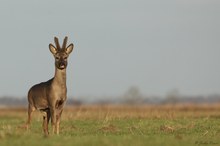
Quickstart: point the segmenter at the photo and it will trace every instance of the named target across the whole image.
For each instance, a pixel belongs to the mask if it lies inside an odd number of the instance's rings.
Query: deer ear
[[[57,52],[57,48],[55,47],[51,44],[49,44],[49,48],[51,53],[54,54],[58,53]]]
[[[67,54],[70,54],[72,51],[74,47],[75,46],[71,43],[65,50]]]

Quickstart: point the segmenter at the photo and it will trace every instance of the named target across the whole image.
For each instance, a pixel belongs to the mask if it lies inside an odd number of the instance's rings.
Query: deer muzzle
[[[66,68],[67,66],[67,62],[65,61],[60,61],[56,63],[56,67],[59,69],[61,69],[61,70]]]

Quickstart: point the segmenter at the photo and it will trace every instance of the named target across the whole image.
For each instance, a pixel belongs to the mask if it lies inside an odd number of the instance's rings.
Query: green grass
[[[90,111],[89,106],[87,111],[80,110],[80,116],[76,116],[79,114],[79,110],[70,110],[65,113],[61,124],[60,135],[51,135],[48,137],[44,137],[41,126],[42,122],[40,114],[36,116],[33,120],[30,130],[26,130],[18,127],[25,122],[26,115],[25,111],[20,111],[18,115],[16,112],[5,111],[6,113],[0,115],[0,146],[45,146],[79,146],[83,145],[88,146],[101,146],[105,145],[114,146],[144,146],[148,145],[161,146],[169,146],[174,145],[178,146],[203,145],[220,145],[220,120],[218,117],[218,112],[212,112],[212,110],[207,112],[201,111],[194,112],[188,111],[178,111],[173,112],[175,115],[171,117],[165,114],[170,113],[166,111],[157,112],[153,111],[159,115],[152,116],[143,116],[144,113],[148,114],[152,112],[145,109],[136,111],[130,117],[127,110],[117,113],[117,109],[111,110],[111,107],[106,110],[98,110],[100,109]],[[206,113],[199,116],[192,116],[198,113]]]

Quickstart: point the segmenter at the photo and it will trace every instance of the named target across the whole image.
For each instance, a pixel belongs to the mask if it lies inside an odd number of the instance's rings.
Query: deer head
[[[55,59],[55,64],[56,68],[60,69],[61,70],[65,69],[67,66],[67,59],[69,55],[72,51],[74,47],[74,45],[72,43],[67,47],[66,48],[67,44],[67,39],[69,38],[65,37],[63,41],[62,47],[61,48],[57,37],[54,37],[54,39],[56,47],[54,45],[50,44],[49,45],[50,52],[52,53]]]

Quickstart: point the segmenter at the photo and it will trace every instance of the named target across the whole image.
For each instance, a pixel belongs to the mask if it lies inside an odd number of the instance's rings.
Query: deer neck
[[[66,69],[61,70],[57,68],[55,68],[55,75],[53,81],[53,82],[61,86],[62,87],[66,87]]]

